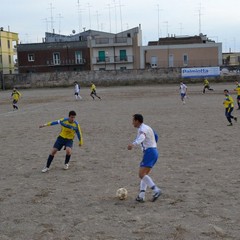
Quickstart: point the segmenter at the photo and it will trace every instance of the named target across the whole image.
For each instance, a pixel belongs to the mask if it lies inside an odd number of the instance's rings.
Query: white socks
[[[145,175],[142,179],[142,180],[149,188],[153,188],[155,185],[152,179],[150,179],[152,178],[147,175]]]
[[[140,186],[140,190],[139,197],[144,198],[145,198],[145,194],[147,187],[146,183],[142,180],[141,179]]]
[[[146,175],[141,179],[140,186],[140,190],[139,197],[143,198],[143,199],[145,198],[145,194],[147,187],[151,188],[154,192],[158,191],[158,187],[156,186],[155,185],[152,179],[147,175]]]

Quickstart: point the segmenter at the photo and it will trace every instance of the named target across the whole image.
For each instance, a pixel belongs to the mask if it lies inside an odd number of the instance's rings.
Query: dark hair
[[[229,92],[226,88],[224,91],[225,92],[226,90],[227,94]]]
[[[69,117],[72,116],[76,116],[76,112],[72,110],[72,111],[69,112]]]
[[[140,121],[138,122],[143,123],[143,116],[140,114],[135,114],[134,113],[133,118],[135,121]]]

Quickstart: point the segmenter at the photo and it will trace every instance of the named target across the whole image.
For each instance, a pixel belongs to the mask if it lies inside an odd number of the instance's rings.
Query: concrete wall
[[[107,86],[128,85],[153,84],[174,83],[178,83],[182,80],[181,75],[180,69],[150,69],[148,70],[135,70],[113,71],[93,71],[71,72],[42,73],[21,74],[13,75],[4,75],[0,76],[0,84],[1,89],[10,89],[14,87],[21,88],[33,88],[56,87],[68,87],[72,86],[76,80],[82,86],[89,86],[91,82],[95,82],[97,86]],[[231,81],[233,82],[237,80],[240,81],[240,75],[227,76],[214,78],[210,79],[211,82],[224,82]],[[195,78],[193,79],[184,79],[184,82],[188,83],[201,82],[204,80]]]

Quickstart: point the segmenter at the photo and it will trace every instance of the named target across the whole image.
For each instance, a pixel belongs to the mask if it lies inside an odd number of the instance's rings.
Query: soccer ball
[[[127,197],[128,192],[127,191],[125,188],[119,188],[116,193],[116,196],[121,200],[125,200]]]

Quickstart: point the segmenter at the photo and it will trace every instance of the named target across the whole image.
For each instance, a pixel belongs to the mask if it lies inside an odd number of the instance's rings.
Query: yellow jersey
[[[19,91],[15,90],[14,89],[11,95],[13,99],[13,100],[18,101],[21,96],[21,93]]]
[[[204,81],[204,86],[208,86],[209,84],[209,82],[206,78]]]
[[[239,84],[236,88],[236,89],[233,90],[237,91],[237,95],[240,96],[240,85]]]
[[[226,94],[225,99],[223,103],[225,108],[233,108],[234,106],[234,102],[233,98],[229,95],[227,95]]]
[[[96,91],[96,87],[93,83],[91,86],[91,91]]]
[[[82,145],[83,143],[82,133],[81,131],[80,124],[76,121],[72,122],[74,123],[69,122],[69,119],[67,118],[63,118],[52,122],[48,122],[47,125],[48,126],[50,126],[60,124],[62,128],[61,127],[61,131],[59,135],[59,136],[63,137],[61,138],[69,139],[73,140],[75,136],[76,133],[79,140],[79,144]]]

